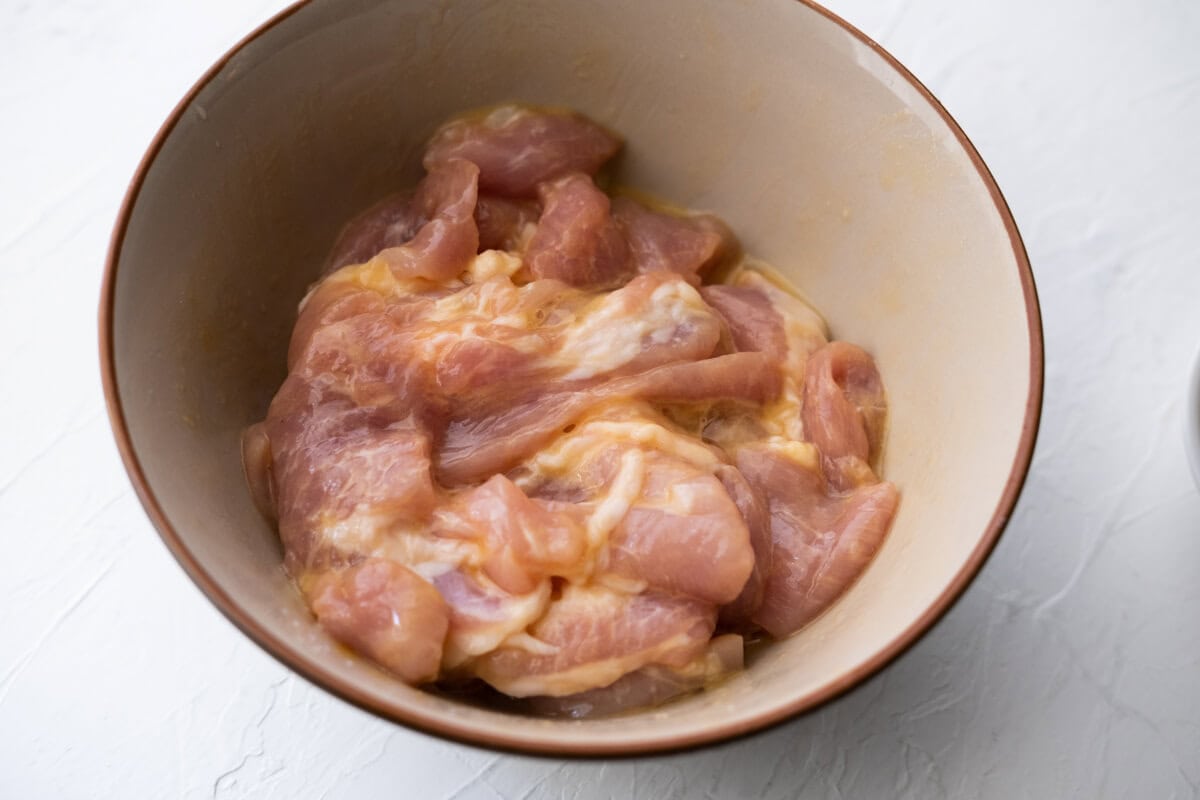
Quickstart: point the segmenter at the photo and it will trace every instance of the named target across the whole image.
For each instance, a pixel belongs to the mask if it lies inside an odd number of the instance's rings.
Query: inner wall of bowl
[[[314,677],[339,676],[355,695],[408,720],[515,744],[550,747],[649,745],[686,739],[718,721],[732,731],[783,705],[798,703],[854,672],[923,615],[976,547],[1003,491],[1016,452],[1029,384],[1029,337],[1015,258],[986,186],[942,119],[881,57],[825,17],[794,0],[558,3],[551,0],[392,2],[311,2],[242,49],[195,98],[174,127],[144,179],[118,260],[114,335],[118,386],[133,442],[154,495],[197,565],[282,649],[303,654]],[[748,251],[776,264],[825,312],[837,337],[860,343],[875,353],[889,390],[892,413],[885,472],[903,491],[902,508],[890,538],[861,581],[827,614],[793,639],[767,650],[747,672],[715,690],[653,712],[611,721],[525,723],[406,688],[329,643],[281,573],[278,538],[251,505],[241,474],[238,437],[244,426],[260,419],[284,375],[286,343],[297,305],[342,222],[359,209],[418,178],[420,146],[439,121],[455,111],[508,100],[572,106],[627,136],[620,179],[682,204],[717,211],[738,231]]]

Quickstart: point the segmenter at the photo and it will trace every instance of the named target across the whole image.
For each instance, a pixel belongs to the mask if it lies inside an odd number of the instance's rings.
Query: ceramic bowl
[[[204,75],[165,122],[134,177],[114,231],[100,311],[103,377],[116,438],[132,481],[154,525],[191,578],[240,629],[290,668],[354,704],[402,724],[461,741],[520,752],[591,755],[641,754],[714,742],[758,729],[812,709],[863,681],[916,641],[961,594],[992,550],[1018,497],[1036,435],[1042,391],[1042,340],[1033,278],[1014,222],[992,177],[963,133],[925,88],[880,47],[826,10],[799,0],[612,0],[565,3],[554,0],[311,0],[291,7],[251,34]],[[380,197],[417,181],[422,143],[438,123],[454,112],[505,100],[575,107],[627,137],[618,179],[685,206],[716,211],[737,230],[748,251],[777,265],[823,310],[836,334],[874,352],[890,392],[891,422],[884,472],[904,493],[894,529],[867,572],[831,610],[797,635],[759,652],[744,672],[716,688],[658,709],[605,720],[532,720],[463,704],[403,685],[337,646],[321,631],[283,572],[278,536],[254,509],[238,460],[241,429],[260,418],[284,376],[285,349],[297,306],[343,221]]]

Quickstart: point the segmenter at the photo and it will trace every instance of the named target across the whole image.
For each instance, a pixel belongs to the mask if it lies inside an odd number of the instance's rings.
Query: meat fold
[[[675,214],[654,210],[629,197],[617,197],[612,201],[611,216],[627,242],[632,271],[639,273],[665,271],[677,273],[696,286],[715,267],[731,258],[739,248],[731,231],[715,216],[708,214]]]
[[[737,465],[749,483],[765,496],[769,510],[772,541],[772,559],[763,590],[762,602],[751,618],[775,638],[783,638],[800,629],[828,608],[859,576],[878,550],[898,506],[898,493],[893,485],[885,482],[862,485],[844,493],[833,490],[827,482],[814,452],[801,457],[763,447],[745,447],[737,452]]]
[[[433,135],[423,161],[427,173],[413,191],[386,197],[343,228],[320,280],[302,301],[287,355],[288,374],[261,423],[245,431],[242,457],[256,503],[277,522],[288,570],[328,633],[409,683],[483,681],[537,714],[572,717],[611,714],[695,691],[741,667],[743,635],[788,636],[816,618],[845,592],[877,552],[898,505],[897,490],[875,476],[887,414],[883,384],[870,354],[830,336],[820,315],[762,266],[742,259],[738,243],[720,219],[608,194],[598,173],[620,148],[620,139],[579,114],[505,106],[450,121]]]
[[[590,177],[581,173],[572,173],[554,181],[541,184],[538,191],[543,209],[526,251],[526,265],[533,278],[554,278],[576,287],[595,290],[611,289],[623,285],[633,273],[634,266],[630,259],[629,245],[610,213],[610,201],[607,195],[595,186]]]
[[[700,291],[703,298],[717,312],[730,331],[737,352],[762,352],[781,362],[786,357],[788,346],[785,334],[783,316],[762,291],[756,288],[716,284],[702,287]]]
[[[411,239],[402,244],[385,248],[376,254],[397,276],[424,278],[435,281],[446,281],[456,277],[479,250],[479,235],[474,216],[477,198],[479,169],[473,163],[460,159],[450,159],[432,166],[417,188],[413,201],[429,218]]]
[[[715,475],[733,502],[746,526],[753,556],[753,568],[737,596],[719,609],[719,621],[725,628],[733,630],[748,630],[753,628],[752,618],[761,604],[767,579],[771,572],[773,560],[773,546],[769,510],[766,500],[761,491],[749,483],[737,468],[723,463],[715,469]]]
[[[344,226],[337,239],[327,260],[323,274],[328,274],[346,265],[364,263],[385,248],[398,246],[407,243],[428,220],[413,200],[412,192],[390,195],[357,216]]]
[[[886,402],[882,381],[873,359],[859,346],[836,340],[815,352],[809,360],[805,373],[802,419],[807,438],[820,450],[825,469],[835,487],[845,489],[872,478],[870,467],[878,460],[886,417]]]
[[[541,618],[529,627],[527,636],[508,642],[478,659],[472,667],[475,674],[500,691],[513,697],[570,695],[596,687],[610,685],[625,674],[651,664],[682,667],[704,652],[713,631],[716,613],[712,606],[685,598],[653,593],[631,595],[598,586],[567,585]]]
[[[438,129],[429,142],[423,162],[428,171],[452,159],[464,159],[477,165],[480,172],[479,187],[486,192],[513,198],[534,198],[539,185],[572,172],[594,175],[620,148],[621,140],[597,124],[579,114],[506,105],[498,107],[483,115],[469,115],[452,120]]]
[[[564,575],[572,573],[585,554],[586,542],[584,530],[575,517],[548,504],[530,499],[504,475],[495,475],[483,484],[458,496],[448,509],[440,513],[434,529],[437,534],[471,538],[483,542],[486,559],[483,563],[483,572],[501,589],[514,594],[528,593],[536,589],[541,581],[553,575]]]
[[[779,388],[779,372],[770,368],[769,360],[760,353],[740,353],[691,362],[665,365],[638,375],[615,379],[586,389],[536,394],[488,416],[451,418],[436,456],[436,471],[439,481],[446,485],[470,483],[510,469],[545,445],[563,429],[579,419],[592,407],[619,399],[638,399],[661,403],[707,403],[728,402],[760,405],[777,396]]]
[[[676,668],[660,665],[651,665],[626,674],[611,685],[561,697],[532,696],[517,706],[528,713],[544,717],[580,719],[612,716],[631,709],[654,707],[699,690],[743,668],[743,639],[734,633],[713,637],[705,652],[684,667]]]
[[[322,626],[333,636],[354,649],[366,655],[408,683],[422,683],[435,679],[441,666],[443,643],[449,624],[448,611],[440,593],[426,581],[401,564],[385,559],[369,559],[348,567],[320,574],[312,583],[307,593],[314,613]]]

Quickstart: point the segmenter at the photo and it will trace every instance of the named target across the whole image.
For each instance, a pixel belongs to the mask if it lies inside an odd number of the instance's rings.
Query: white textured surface
[[[113,446],[99,389],[94,311],[109,229],[136,161],[170,108],[209,64],[282,2],[184,1],[0,3],[0,541],[0,797],[379,797],[450,798],[1027,797],[1193,797],[1200,791],[1200,499],[1192,485],[1180,439],[1187,362],[1200,339],[1200,149],[1200,5],[1189,0],[960,3],[949,0],[838,0],[830,5],[890,49],[940,97],[979,147],[1015,210],[1039,281],[1047,343],[1046,401],[1039,447],[1020,507],[984,573],[940,625],[897,663],[846,698],[764,735],[694,754],[604,764],[522,759],[447,744],[374,719],[294,677],[231,627],[193,587],[160,543],[132,493]]]

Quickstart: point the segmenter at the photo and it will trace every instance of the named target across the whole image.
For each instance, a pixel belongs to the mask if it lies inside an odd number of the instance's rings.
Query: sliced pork
[[[600,586],[567,585],[543,617],[529,627],[527,635],[509,642],[480,658],[473,669],[484,681],[512,697],[569,695],[611,684],[625,674],[653,664],[682,667],[704,652],[715,627],[715,608],[696,600],[654,593],[627,594]]]
[[[500,196],[480,193],[474,215],[479,234],[479,245],[481,250],[492,249],[520,252],[524,250],[530,234],[540,215],[540,207],[536,202],[524,200],[515,200]]]
[[[447,607],[440,593],[431,585],[406,567],[392,560],[371,559],[346,568],[321,574],[308,591],[312,609],[321,625],[337,638],[370,657],[406,682],[421,683],[435,679],[441,666],[443,646],[449,623]]]
[[[832,342],[813,354],[807,365],[804,386],[803,420],[807,438],[818,447],[833,482],[840,488],[847,488],[862,479],[864,465],[872,465],[879,455],[886,416],[886,405],[882,381],[873,359],[861,348],[845,342]]]
[[[627,242],[632,269],[639,273],[666,271],[677,273],[697,285],[707,273],[736,253],[737,243],[729,229],[713,215],[678,215],[653,210],[629,197],[618,197],[612,201],[612,218]]]
[[[464,159],[477,165],[480,171],[479,185],[485,191],[507,197],[534,198],[540,184],[573,172],[594,175],[621,147],[620,139],[587,118],[570,112],[549,112],[508,105],[499,107],[483,115],[464,116],[447,123],[434,134],[425,152],[424,165],[430,171],[452,159]]]
[[[743,636],[789,636],[822,613],[855,581],[878,550],[898,505],[897,489],[876,476],[886,420],[884,385],[869,354],[834,340],[817,312],[761,265],[742,259],[736,239],[718,219],[607,195],[595,175],[620,147],[619,139],[580,115],[507,106],[447,123],[433,136],[423,162],[428,173],[412,192],[388,197],[345,226],[327,262],[330,269],[302,301],[287,355],[288,374],[261,422],[243,435],[243,460],[255,501],[278,526],[287,569],[329,634],[409,683],[487,683],[533,713],[569,717],[615,713],[693,692],[741,667]]]
[[[716,469],[715,474],[733,502],[746,526],[753,555],[753,567],[739,594],[720,608],[720,622],[733,630],[747,630],[753,627],[753,617],[761,605],[767,579],[771,572],[774,554],[769,507],[761,491],[751,484],[736,467],[723,464]]]
[[[751,619],[773,636],[779,639],[797,631],[829,607],[858,577],[876,553],[896,511],[899,496],[893,484],[883,482],[861,486],[844,493],[833,490],[826,481],[814,452],[802,455],[749,446],[738,451],[738,466],[750,484],[761,492],[768,504],[773,548],[772,558],[759,607]]]
[[[784,328],[784,318],[763,292],[756,288],[724,285],[703,286],[700,291],[705,301],[717,312],[728,327],[737,352],[761,352],[781,361],[786,357],[788,346]]]
[[[645,456],[641,490],[609,537],[608,568],[616,575],[635,579],[661,591],[693,597],[717,605],[733,602],[741,593],[755,567],[755,556],[747,525],[723,484],[708,471],[675,457]]]
[[[427,220],[422,210],[414,204],[411,192],[388,196],[348,223],[343,229],[327,261],[326,274],[346,265],[364,263],[384,248],[402,245],[409,241]]]
[[[446,281],[458,276],[479,249],[479,236],[474,217],[477,196],[478,166],[461,159],[451,159],[434,166],[418,187],[413,201],[428,218],[411,239],[402,244],[388,247],[376,255],[398,276],[424,278],[435,281]]]
[[[539,185],[539,195],[543,209],[525,253],[527,267],[534,278],[554,278],[574,286],[589,289],[611,289],[621,286],[633,274],[634,266],[630,259],[629,244],[611,216],[611,205],[608,196],[594,185],[590,177],[581,173],[571,173],[552,182]]]
[[[662,665],[651,665],[627,674],[608,686],[561,697],[536,696],[527,698],[519,708],[535,715],[576,719],[610,716],[630,709],[652,707],[701,689],[743,668],[743,639],[735,634],[725,634],[713,638],[705,652],[683,667],[675,668]]]

